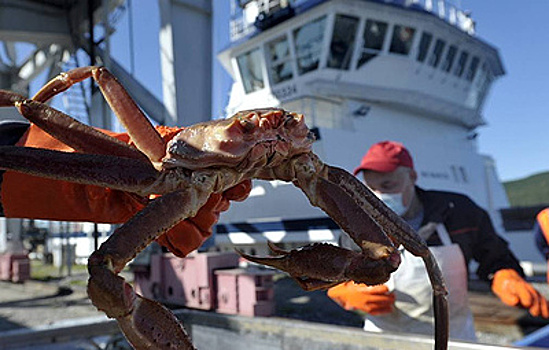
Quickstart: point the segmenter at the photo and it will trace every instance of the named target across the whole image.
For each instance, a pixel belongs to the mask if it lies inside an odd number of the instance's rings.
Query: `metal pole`
[[[98,239],[99,236],[98,225],[97,223],[94,223],[93,239],[94,241],[94,251],[98,250],[99,246]]]
[[[90,64],[91,66],[95,65],[95,46],[94,31],[93,4],[94,0],[88,0],[87,4],[89,28],[89,52],[88,50],[90,60]],[[91,88],[92,86],[92,95],[93,93],[94,86],[92,80]]]

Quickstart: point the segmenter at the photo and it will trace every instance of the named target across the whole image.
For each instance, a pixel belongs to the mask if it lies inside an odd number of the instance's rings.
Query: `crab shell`
[[[244,171],[264,166],[275,167],[285,161],[298,155],[310,152],[312,144],[315,140],[314,135],[305,124],[303,115],[295,113],[289,113],[281,109],[268,109],[264,110],[243,111],[238,113],[230,119],[212,121],[196,124],[181,131],[167,144],[167,156],[162,160],[166,169],[179,167],[194,170],[212,167],[233,167],[240,171]]]

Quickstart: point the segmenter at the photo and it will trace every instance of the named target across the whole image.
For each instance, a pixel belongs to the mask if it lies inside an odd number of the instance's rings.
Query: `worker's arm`
[[[103,223],[123,223],[143,208],[150,200],[131,193],[100,187],[47,179],[10,171],[2,172],[1,193],[1,203],[5,217],[11,217],[69,221],[83,221]],[[245,200],[251,189],[251,181],[247,180],[221,194],[212,194],[205,205],[200,209],[195,217],[182,221],[159,238],[158,242],[179,256],[183,256],[196,249],[211,235],[213,226],[217,221],[221,212],[228,210],[230,200]],[[33,125],[17,140],[16,145],[51,149],[69,152],[75,151],[53,138]],[[173,137],[179,129],[173,128],[159,127],[159,132],[167,139]],[[128,134],[112,134],[110,135],[130,144]],[[4,133],[0,139],[14,139],[13,133]]]
[[[475,225],[470,226],[477,228],[471,237],[475,237],[473,241],[469,242],[473,248],[473,255],[479,264],[477,271],[477,275],[482,279],[491,280],[492,284],[492,291],[506,304],[512,306],[524,307],[534,316],[549,317],[549,311],[546,299],[529,283],[524,278],[524,273],[520,265],[518,260],[509,248],[508,243],[496,233],[491,221],[486,211],[482,209],[478,208],[479,214]],[[459,234],[455,237],[459,240]],[[467,244],[465,241],[461,244]]]

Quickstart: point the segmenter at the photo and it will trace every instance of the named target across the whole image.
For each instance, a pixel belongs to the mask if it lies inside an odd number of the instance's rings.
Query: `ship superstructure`
[[[505,72],[497,49],[476,36],[472,19],[467,13],[445,1],[310,0],[306,1],[237,1],[233,3],[233,19],[231,23],[231,44],[217,56],[234,80],[227,109],[229,115],[239,110],[277,106],[304,114],[308,125],[318,134],[314,150],[326,163],[339,166],[351,171],[371,144],[388,139],[403,142],[413,153],[421,187],[454,191],[467,194],[488,211],[497,226],[501,227],[500,209],[508,206],[507,197],[498,179],[493,160],[477,152],[476,128],[484,124],[482,109],[493,82]],[[324,213],[310,205],[304,195],[290,183],[257,181],[249,199],[242,203],[235,203],[229,212],[222,215],[216,238],[217,246],[247,245],[251,252],[261,250],[267,239],[290,247],[312,241],[337,241],[339,229]]]

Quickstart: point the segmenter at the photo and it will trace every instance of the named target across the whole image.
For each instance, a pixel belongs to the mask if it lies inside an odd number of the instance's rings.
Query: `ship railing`
[[[273,11],[282,6],[290,5],[295,9],[302,7],[306,7],[313,2],[317,4],[329,0],[288,0],[284,1],[276,0],[235,0],[231,3],[230,38],[232,42],[236,41],[253,33],[258,30],[254,25],[256,16],[262,11],[265,12]],[[470,11],[463,10],[452,1],[448,0],[362,0],[366,1],[382,3],[428,12],[440,18],[450,24],[471,35],[475,35],[475,23],[471,16]]]
[[[452,1],[444,0],[384,0],[380,1],[378,2],[393,3],[405,7],[414,8],[430,12],[454,26],[471,35],[475,35],[475,23],[471,16],[470,11],[463,10],[456,5]]]

